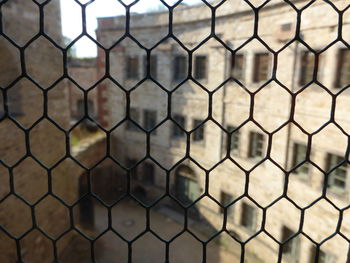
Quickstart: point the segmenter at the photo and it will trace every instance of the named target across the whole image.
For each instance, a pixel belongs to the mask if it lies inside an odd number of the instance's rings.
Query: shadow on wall
[[[76,227],[82,234],[75,233],[71,242],[61,256],[62,262],[73,263],[86,262],[91,259],[90,244],[82,235],[88,238],[97,239],[92,246],[95,258],[99,262],[128,262],[128,242],[130,242],[132,262],[148,263],[159,262],[165,262],[166,253],[169,253],[169,259],[173,262],[188,262],[189,258],[193,262],[202,262],[203,256],[203,246],[201,242],[209,239],[210,235],[216,231],[201,215],[198,209],[195,213],[189,213],[186,221],[185,219],[184,212],[178,204],[168,197],[150,207],[148,213],[145,207],[150,202],[152,193],[142,186],[140,182],[131,184],[133,193],[140,202],[126,194],[127,177],[110,159],[97,169],[93,169],[90,174],[86,173],[82,174],[79,181],[79,194],[83,198],[74,211],[75,222],[79,222]],[[208,246],[206,253],[207,262],[223,262],[220,258],[220,245],[216,242]],[[192,234],[184,230],[185,220],[191,229]],[[89,176],[93,194],[86,194],[89,186]],[[186,182],[180,181],[178,188],[182,190]],[[188,196],[182,195],[183,201],[188,202]],[[167,251],[166,241],[171,241]],[[104,205],[110,206],[110,213],[108,210]],[[148,224],[150,229],[145,228]]]

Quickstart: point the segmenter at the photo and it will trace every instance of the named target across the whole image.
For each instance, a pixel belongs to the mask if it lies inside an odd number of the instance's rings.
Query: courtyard
[[[165,262],[166,254],[166,244],[153,235],[150,231],[144,232],[146,225],[146,216],[144,208],[130,200],[126,200],[118,204],[118,209],[111,209],[112,225],[113,229],[120,234],[122,238],[118,237],[113,231],[106,231],[108,224],[108,215],[107,210],[100,205],[94,205],[94,228],[89,228],[81,226],[78,227],[83,233],[92,238],[100,236],[94,243],[94,247],[93,251],[96,262],[111,263],[128,262],[128,249],[132,249],[131,257],[133,262],[144,263],[150,263]],[[183,215],[164,206],[154,211],[150,211],[149,216],[150,220],[149,224],[151,230],[165,240],[171,239],[183,230]],[[170,262],[178,263],[183,262],[202,262],[203,254],[203,244],[186,231],[170,242],[168,251]],[[206,256],[207,262],[214,262],[227,263],[240,262],[240,246],[231,238],[225,233],[223,233],[208,243],[206,250]],[[69,263],[75,263],[90,262],[91,254],[89,242],[77,234],[73,241],[63,253],[61,257],[62,262]],[[205,241],[209,239],[205,229],[201,223],[190,219],[188,222],[189,227],[200,240]],[[246,262],[261,262],[252,254],[246,254]],[[133,241],[130,248],[123,238],[128,241]],[[99,235],[105,231],[105,232],[102,236]]]

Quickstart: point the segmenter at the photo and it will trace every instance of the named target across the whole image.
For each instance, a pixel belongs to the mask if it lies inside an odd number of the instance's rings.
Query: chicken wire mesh
[[[27,1],[38,13],[36,29],[25,25],[25,12],[15,20],[6,9],[23,3],[9,0],[0,2],[1,21],[0,32],[5,66],[1,74],[2,129],[1,168],[3,187],[0,203],[1,209],[2,253],[13,243],[13,255],[11,259],[4,257],[5,262],[72,262],[63,258],[62,247],[69,247],[78,254],[85,254],[85,262],[110,262],[98,254],[111,252],[97,242],[107,236],[106,243],[124,250],[113,255],[113,262],[149,262],[143,257],[162,262],[190,262],[190,258],[181,259],[177,254],[192,255],[199,262],[227,262],[210,245],[225,233],[234,245],[237,262],[260,262],[258,258],[271,257],[273,262],[346,262],[349,246],[346,218],[348,207],[347,183],[348,145],[346,96],[349,85],[349,47],[347,31],[349,4],[344,1],[252,1],[203,1],[198,13],[191,7],[184,7],[181,1],[159,0],[163,11],[154,15],[164,17],[162,23],[153,18],[147,23],[147,15],[135,15],[132,10],[141,0],[129,1],[115,0],[125,13],[116,20],[100,19],[96,38],[88,30],[87,14],[98,0],[84,1],[72,0],[81,14],[81,33],[64,45],[59,33],[54,33],[49,19],[58,9],[49,9],[59,1]],[[98,47],[97,79],[84,88],[71,71],[70,51],[83,37]],[[68,125],[64,106],[58,100],[68,82],[80,91],[80,114],[74,122]],[[164,219],[152,220],[152,212],[165,200],[169,202],[162,208],[168,216],[181,217],[179,230],[166,238],[155,229]],[[265,21],[263,13],[278,7],[283,11],[284,5],[294,17],[290,23],[273,19]],[[335,36],[321,40],[323,34],[316,25],[317,19],[330,18],[323,8],[329,9],[335,23],[328,25]],[[230,12],[240,13],[231,19],[237,24],[236,33],[243,32],[247,35],[231,40],[226,34],[230,27],[224,28],[222,17],[230,18]],[[281,204],[278,221],[296,221],[297,227],[269,226],[269,211]],[[236,97],[245,98],[246,110],[235,108],[233,117],[225,114],[225,104]],[[212,175],[224,163],[232,166],[241,179]],[[198,245],[187,245],[191,251],[175,250],[173,244],[186,234]],[[189,106],[177,102],[189,92],[206,103]],[[147,243],[157,244],[139,257],[133,255],[139,249],[136,243],[147,235],[154,237],[141,245],[148,250]],[[314,185],[316,180],[320,194],[304,205],[294,199],[303,199]],[[173,150],[178,144],[183,146],[183,155],[170,163],[163,162],[162,155],[177,155]],[[277,24],[281,30],[273,33],[281,40],[274,44],[262,31]],[[292,186],[300,194],[293,197],[289,191],[295,173],[305,186]],[[325,55],[338,58],[332,72],[324,65]],[[250,14],[250,30],[240,27],[239,16]],[[215,195],[212,186],[217,180],[230,188]],[[165,150],[158,147],[157,137],[164,141],[175,138],[183,141],[165,145]],[[328,117],[313,129],[304,127],[323,114]],[[89,137],[92,130],[92,142],[99,145],[91,150],[89,141],[79,144],[77,137]],[[20,178],[26,168],[35,166],[36,177]],[[320,163],[316,157],[325,147],[316,148],[326,139],[329,145]],[[326,208],[310,219],[307,214],[322,203]],[[282,130],[285,137],[281,152],[275,152]],[[117,224],[125,214],[144,221],[122,220],[123,229]],[[46,67],[57,54],[60,58],[59,67]],[[163,174],[161,186],[155,186],[155,170]],[[98,97],[98,117],[94,113],[91,97]],[[146,29],[149,24],[157,27],[158,38]],[[24,30],[18,33],[15,21],[24,20]],[[161,193],[149,201],[146,196],[157,191],[154,187],[161,188]],[[78,239],[87,241],[85,252],[80,252]],[[286,53],[290,55],[288,66],[279,61]],[[50,257],[33,260],[33,253],[39,255],[50,253]],[[328,252],[322,248],[333,240],[337,242]],[[311,34],[302,28],[304,20],[311,25]],[[313,92],[307,99],[300,103],[300,99],[309,89]],[[29,249],[36,241],[45,251]],[[336,75],[333,84],[324,84],[331,74]],[[89,227],[104,223],[100,233]],[[310,246],[305,257],[301,239]],[[251,64],[246,61],[247,52],[254,49],[255,54],[250,56]],[[157,122],[157,116],[160,106],[164,110],[161,120]],[[182,34],[187,28],[194,28],[185,39]],[[309,119],[302,117],[308,113],[303,106],[310,104]],[[220,140],[204,140],[209,133]],[[40,41],[51,47],[44,51],[40,47]],[[223,75],[215,83],[209,80],[219,74]],[[219,152],[213,159],[209,153],[217,148]],[[164,136],[164,126],[171,130],[171,135]],[[65,220],[64,230],[54,228]],[[177,14],[181,10],[184,22],[180,23]],[[31,94],[35,103],[25,105]],[[284,115],[284,120],[277,122],[276,114]],[[90,149],[91,153],[82,157],[79,153]],[[161,68],[157,66],[163,55],[165,61]],[[318,218],[333,222],[332,228]],[[173,51],[170,59],[161,52]],[[292,132],[301,134],[296,140],[291,137]],[[143,154],[128,156],[135,149]],[[40,238],[27,238],[35,231]],[[97,187],[97,180],[105,180],[105,184]],[[189,120],[192,111],[201,113]],[[135,142],[131,139],[141,135],[145,137]],[[147,176],[139,178],[140,167]],[[313,227],[311,232],[305,230],[307,223]],[[87,130],[75,135],[80,126]],[[233,191],[230,187],[240,187],[241,192]],[[339,118],[338,104],[344,112]],[[255,184],[260,175],[264,183]],[[62,209],[66,211],[63,215],[54,212]],[[200,31],[200,27],[207,28],[207,34]],[[317,175],[310,179],[310,170]],[[258,198],[267,194],[271,199]],[[284,76],[292,80],[285,84]],[[8,54],[16,53],[17,60]],[[119,34],[112,29],[119,26]],[[241,149],[243,142],[246,146],[245,152]],[[241,158],[249,159],[249,166]],[[138,214],[129,207],[137,207]],[[250,75],[245,72],[250,64]],[[193,227],[202,224],[199,231]],[[164,81],[167,74],[171,82]],[[325,137],[318,136],[326,130]],[[307,13],[312,7],[315,13]],[[12,151],[23,154],[7,154]],[[126,131],[120,138],[121,129]],[[10,64],[15,59],[17,66]],[[44,68],[35,68],[42,63]],[[144,83],[153,83],[151,88]],[[272,248],[266,252],[264,246]],[[58,130],[60,135],[52,135]],[[206,44],[209,48],[201,50]],[[170,206],[175,212],[168,211]]]

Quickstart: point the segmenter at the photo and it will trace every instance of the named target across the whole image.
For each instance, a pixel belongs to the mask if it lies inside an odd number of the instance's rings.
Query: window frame
[[[245,55],[242,53],[237,53],[235,54],[231,54],[230,76],[240,81],[245,81],[245,74],[246,62]],[[238,58],[242,59],[241,64],[235,62],[240,61],[236,59]],[[238,72],[240,73],[236,76],[235,72],[239,71]],[[241,66],[237,69],[237,64]]]
[[[157,112],[156,110],[148,109],[144,109],[143,112],[143,128],[148,132],[153,129],[157,124]],[[148,116],[152,116],[150,115],[154,114],[154,125],[151,125]],[[157,134],[157,130],[153,130],[151,133],[151,135],[155,135]],[[154,127],[151,127],[152,126]]]
[[[130,111],[129,113],[130,119],[131,119],[136,122],[138,122],[140,121],[141,113],[139,109],[139,108],[134,107],[130,107]],[[140,129],[133,123],[129,120],[126,123],[126,130],[131,131],[140,131]],[[132,116],[135,114],[137,114],[137,116]]]
[[[139,77],[139,66],[140,62],[139,61],[139,57],[135,55],[134,56],[130,55],[131,56],[126,56],[126,79],[129,80],[137,80]],[[135,65],[132,64],[135,63]],[[132,68],[135,67],[134,69]]]
[[[320,250],[319,253],[319,263],[332,263],[336,262],[336,258],[332,253],[328,253],[323,250]]]
[[[240,130],[235,131],[233,131],[237,129],[237,126],[229,125],[227,125],[227,130],[229,133],[227,137],[226,144],[226,152],[229,144],[230,146],[229,152],[234,156],[239,156],[240,154],[240,144],[241,134]],[[231,147],[234,145],[236,145],[236,147]],[[232,142],[235,141],[235,143]]]
[[[295,259],[299,258],[299,254],[300,240],[298,237],[294,237],[294,238],[285,243],[282,250],[282,254],[293,259]],[[292,236],[295,235],[295,232],[291,229],[285,225],[283,225],[281,230],[282,238],[283,242],[284,242]]]
[[[174,122],[172,123],[171,138],[175,139],[184,138],[185,136],[185,132],[178,127],[178,125],[177,126]],[[176,114],[173,116],[173,120],[177,122],[177,123],[184,128],[185,128],[186,120],[185,116],[184,116],[180,114]],[[180,118],[183,120],[179,121],[179,119]]]
[[[252,79],[253,83],[260,83],[268,80],[271,67],[271,56],[269,53],[265,52],[259,52],[254,54],[253,65],[253,77]],[[262,62],[258,59],[263,56],[267,56],[267,65],[266,74],[266,78],[261,78],[260,75],[261,67],[260,69],[261,63]]]
[[[187,57],[186,55],[178,54],[174,56],[173,61],[173,81],[180,81],[186,78],[187,77],[188,65]],[[179,70],[180,68],[183,69],[183,72]],[[182,62],[184,63],[184,65],[181,65]],[[183,58],[183,61],[181,62],[180,60],[182,60]]]
[[[130,173],[130,178],[136,180],[140,179],[138,177],[138,166],[135,166],[134,168],[130,168],[132,167],[137,163],[137,160],[133,158],[127,157],[126,160],[126,162],[128,169],[127,171]]]
[[[340,155],[332,153],[327,153],[326,158],[326,168],[328,175],[327,186],[328,190],[329,188],[332,192],[340,194],[344,194],[347,188],[348,184],[348,166],[346,163],[340,166],[334,170],[330,173],[329,172],[334,166],[338,166],[340,162],[343,162],[345,159]],[[344,182],[344,187],[340,187],[335,184],[334,181],[334,176],[336,176],[336,181],[337,179]],[[338,173],[340,168],[342,170],[341,171],[345,172],[345,178],[342,180],[341,176],[333,174],[338,170]],[[337,160],[341,159],[341,161],[336,161],[338,162],[336,164],[332,164],[332,157],[339,159]]]
[[[155,185],[155,167],[154,163],[150,162],[145,162],[143,165],[143,171],[142,182],[149,185]],[[148,168],[149,168],[152,167],[151,170],[152,170],[151,175],[151,177],[149,173]],[[152,178],[151,179],[151,180],[148,179]]]
[[[250,131],[249,136],[249,152],[248,157],[251,158],[259,158],[264,156],[265,138],[264,134],[254,131]],[[259,144],[259,142],[253,142],[255,141],[253,137],[255,137],[256,136],[261,136],[262,140],[261,141],[261,155],[259,155],[257,154],[258,150],[254,149],[253,148],[253,147],[257,147],[257,144]]]
[[[208,56],[206,55],[196,55],[194,59],[194,78],[198,80],[204,80],[208,79]],[[201,59],[204,59],[204,70],[202,71],[199,70],[200,67],[199,64],[198,64]]]
[[[151,54],[150,57],[150,75],[153,79],[157,79],[158,73],[158,56],[154,54]],[[147,63],[148,61],[147,56],[146,54],[143,58],[144,75],[146,76],[147,74]]]
[[[294,142],[293,144],[292,155],[292,168],[296,166],[300,163],[306,160],[306,156],[307,150],[308,149],[307,145],[298,142]],[[309,177],[310,173],[310,166],[308,162],[306,162],[298,168],[293,170],[292,173],[297,175],[301,178],[303,179],[307,179]],[[299,156],[298,158],[298,152],[299,154],[298,148],[300,148],[301,147],[305,149],[305,156],[300,158]],[[303,172],[303,170],[306,170],[306,172]]]
[[[349,60],[346,59],[346,55],[350,57],[350,50],[346,48],[341,48],[338,50],[337,61],[337,68],[335,80],[335,88],[339,89],[344,87],[345,86],[342,82],[342,76],[347,75],[343,71],[345,67],[344,63],[348,64],[348,68],[347,69],[349,76],[349,82],[345,85],[350,85],[350,64]]]
[[[304,50],[301,52],[300,59],[300,63],[299,82],[299,86],[304,86],[312,81],[315,68],[316,56],[314,53],[308,50]],[[312,71],[311,79],[309,80],[308,81],[310,71]],[[312,58],[312,60],[310,63],[310,58]],[[304,63],[306,60],[306,65],[304,65]],[[309,69],[310,66],[312,70]],[[308,64],[311,63],[311,66]],[[321,64],[319,63],[318,63],[319,65]]]
[[[220,193],[220,203],[223,207],[219,207],[219,212],[220,214],[224,214],[225,209],[224,207],[226,207],[227,214],[227,218],[231,219],[233,223],[235,213],[234,209],[235,210],[233,205],[232,205],[229,207],[226,206],[234,200],[234,196],[230,194],[225,191],[221,190]]]
[[[257,209],[253,206],[247,203],[248,202],[243,202],[241,208],[241,216],[240,225],[252,231],[253,231],[256,229],[257,219]],[[248,218],[247,220],[245,219]]]
[[[193,142],[198,143],[204,143],[205,139],[205,133],[203,120],[197,119],[193,119],[193,129],[197,127],[199,127],[194,131],[192,132],[192,136]],[[202,125],[200,124],[203,123]]]
[[[13,87],[8,90],[7,95],[7,100],[8,112],[10,116],[15,117],[21,117],[25,115],[25,113],[23,109],[23,96],[22,87],[21,85],[18,87]],[[3,117],[5,113],[4,105],[4,101],[3,94],[0,94],[0,101],[1,105],[0,112],[0,117]]]

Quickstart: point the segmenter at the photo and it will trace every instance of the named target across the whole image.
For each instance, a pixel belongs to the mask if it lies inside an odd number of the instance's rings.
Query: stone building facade
[[[66,147],[67,132],[71,125],[70,121],[68,79],[64,78],[63,54],[51,41],[63,46],[59,0],[42,3],[44,12],[43,29],[48,37],[38,34],[40,26],[40,6],[34,1],[11,0],[1,3],[2,21],[0,39],[0,165],[0,262],[8,263],[19,262],[54,262],[54,252],[59,258],[76,233],[72,228],[68,205],[73,212],[75,224],[79,225],[80,215],[78,209],[72,207],[79,197],[79,189],[82,179],[87,176],[85,170],[69,157]],[[105,140],[97,138],[90,143],[84,143],[83,148],[71,148],[70,154],[88,168],[92,166],[105,154]]]
[[[333,5],[318,0],[302,11],[300,29],[300,41],[293,41],[297,22],[297,12],[307,5],[309,1],[293,1],[294,9],[284,1],[271,1],[259,10],[259,26],[255,28],[253,8],[244,1],[227,1],[217,8],[214,29],[210,7],[204,5],[174,8],[172,30],[176,38],[168,37],[169,12],[142,15],[130,13],[130,33],[137,41],[127,37],[119,41],[109,52],[110,74],[114,80],[105,83],[99,91],[104,100],[102,107],[106,109],[103,121],[107,127],[114,127],[112,134],[121,150],[113,152],[114,157],[124,166],[132,169],[131,178],[141,182],[147,196],[153,201],[168,191],[185,205],[208,193],[213,199],[206,197],[197,200],[196,209],[218,230],[224,229],[241,242],[257,235],[246,244],[246,248],[264,262],[277,262],[279,250],[284,262],[313,262],[317,249],[315,244],[321,244],[318,254],[322,262],[346,262],[349,248],[350,219],[347,207],[349,201],[348,136],[350,121],[348,117],[349,103],[348,90],[340,91],[349,85],[349,73],[350,11],[344,12],[342,29],[338,24],[338,9],[343,10],[348,3],[342,0],[332,1]],[[125,16],[98,19],[97,39],[111,47],[125,32]],[[98,58],[99,72],[105,71],[105,52],[100,52]],[[250,1],[256,7],[264,1]],[[252,38],[255,29],[260,38]],[[149,137],[140,128],[151,131]],[[133,122],[123,121],[127,115]],[[277,242],[286,242],[282,249]],[[333,235],[338,229],[342,234]],[[165,182],[169,178],[169,189]],[[147,139],[151,145],[147,149]]]
[[[85,110],[84,106],[85,104],[83,91],[87,90],[93,86],[97,80],[97,67],[95,58],[71,58],[69,61],[69,74],[76,83],[69,82],[69,89],[70,111],[71,117],[75,119],[75,120],[80,119],[84,116]],[[98,103],[97,89],[92,89],[88,94],[88,102],[87,100],[89,116],[92,118],[97,119]]]

